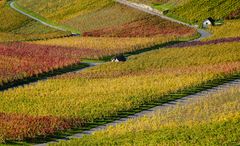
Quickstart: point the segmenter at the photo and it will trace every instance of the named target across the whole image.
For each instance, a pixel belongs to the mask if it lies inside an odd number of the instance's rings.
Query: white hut
[[[213,20],[210,16],[209,18],[203,21],[203,28],[208,28],[208,26],[213,25],[214,25],[214,18]]]
[[[114,62],[125,62],[127,60],[126,57],[125,58],[122,54],[114,57],[113,57],[111,61]]]

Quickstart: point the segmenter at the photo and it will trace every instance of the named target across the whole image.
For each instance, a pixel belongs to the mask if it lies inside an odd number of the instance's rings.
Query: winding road
[[[196,94],[188,96],[182,98],[153,108],[146,110],[144,110],[136,114],[129,116],[125,118],[122,118],[113,122],[103,125],[97,127],[92,129],[81,132],[65,138],[63,139],[59,139],[55,141],[50,142],[41,144],[37,144],[37,146],[43,146],[47,145],[51,143],[55,143],[62,140],[68,140],[74,138],[80,138],[84,135],[88,135],[93,133],[94,132],[105,129],[109,126],[115,126],[116,124],[123,123],[130,119],[134,118],[138,118],[143,116],[150,115],[161,109],[166,108],[170,106],[174,106],[177,104],[175,103],[186,104],[193,101],[188,99],[195,99],[193,100],[200,98],[205,95],[214,94],[220,92],[218,91],[226,90],[231,87],[234,86],[239,86],[240,88],[240,80],[236,80],[228,83],[223,84],[208,90],[200,92]],[[164,19],[170,20],[170,21],[185,25],[189,27],[196,28],[201,35],[201,37],[197,39],[194,40],[195,42],[208,37],[212,35],[211,34],[203,29],[199,29],[195,26],[190,25],[186,23],[179,21],[169,17],[165,16],[159,12],[153,9],[148,9],[147,7],[143,7],[143,5],[139,5],[135,3],[130,2],[126,0],[116,0],[117,2],[139,10],[154,15],[158,16]],[[11,2],[10,5],[13,9],[45,25],[59,30],[65,31],[67,31],[61,28],[47,23],[31,15],[20,10],[14,6],[14,2]],[[95,63],[91,63],[89,67],[93,67],[97,65],[99,65]],[[77,72],[79,72],[88,68],[83,68],[85,69],[78,70]]]
[[[137,9],[150,14],[152,15],[156,15],[164,19],[165,19],[181,24],[185,25],[189,27],[196,28],[198,31],[200,35],[200,37],[191,41],[198,41],[204,38],[211,36],[211,34],[210,33],[206,31],[201,29],[197,29],[196,27],[180,21],[174,19],[169,17],[165,16],[156,10],[152,9],[152,10],[142,7],[142,5],[139,5],[135,3],[129,2],[125,0],[116,0],[116,2],[129,6],[129,7]],[[59,30],[64,31],[69,31],[65,29],[56,25],[51,24],[49,23],[43,19],[41,19],[31,14],[27,13],[27,9],[26,11],[19,9],[15,1],[11,1],[9,4],[11,8],[20,13],[32,19],[37,21],[46,26]],[[24,86],[37,83],[39,81],[43,81],[52,78],[52,76],[50,77],[45,77],[42,79],[32,81],[27,83],[23,83],[18,85],[11,86],[8,88],[3,90],[6,90],[11,88],[15,88],[20,86]],[[73,72],[73,73],[82,71],[95,66],[102,64],[103,63],[92,63],[82,62],[89,65],[89,67],[81,68],[77,70],[73,71],[69,71],[68,73]],[[73,32],[72,32],[72,34],[77,34]]]
[[[89,135],[101,130],[103,130],[110,126],[115,126],[118,124],[124,123],[130,119],[135,118],[139,118],[147,115],[148,116],[154,114],[155,112],[164,108],[167,108],[171,106],[175,106],[176,104],[177,103],[182,104],[186,104],[193,101],[203,97],[203,96],[211,94],[214,94],[227,89],[234,86],[239,86],[240,88],[240,80],[236,80],[228,83],[223,84],[208,90],[203,91],[193,95],[187,96],[165,104],[146,110],[144,110],[136,114],[123,118],[120,119],[104,125],[98,126],[89,130],[84,131],[65,138],[63,139],[59,139],[55,141],[50,142],[41,144],[37,144],[36,146],[45,146],[51,143],[55,143],[63,140],[63,141],[72,139],[77,138],[81,138],[85,135]],[[170,20],[170,21],[185,25],[189,27],[196,28],[198,32],[201,36],[193,41],[198,41],[207,37],[211,36],[211,33],[202,29],[199,29],[195,26],[190,25],[188,24],[174,19],[163,15],[155,10],[145,8],[140,5],[136,5],[135,3],[129,2],[125,0],[115,0],[120,3],[128,6],[145,12],[154,15],[158,16],[164,19]]]

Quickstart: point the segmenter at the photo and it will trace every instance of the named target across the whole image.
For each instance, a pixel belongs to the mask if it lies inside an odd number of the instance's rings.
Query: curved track
[[[19,9],[15,6],[15,1],[11,1],[13,2],[10,2],[10,7],[13,9],[26,16],[37,21],[46,26],[59,30],[63,31],[67,31],[67,30],[57,26],[51,24],[36,17],[23,11]]]
[[[22,11],[24,10],[20,9],[16,6],[16,2],[15,1],[11,1],[9,4],[10,7],[16,11],[34,20],[35,20],[44,25],[58,30],[67,32],[68,31],[72,33],[72,35],[79,35],[79,33],[70,29],[69,29],[62,27],[59,25],[53,23],[49,23],[49,22],[45,20],[35,16],[32,14],[26,12],[28,11]]]
[[[103,125],[97,127],[89,130],[84,131],[80,133],[67,137],[63,139],[59,139],[55,141],[50,142],[41,144],[37,144],[37,146],[43,146],[47,145],[51,143],[55,143],[61,140],[68,140],[74,138],[80,138],[84,135],[88,135],[100,130],[102,130],[109,126],[115,126],[116,124],[123,123],[130,119],[134,118],[138,118],[146,115],[150,115],[154,113],[158,110],[171,106],[173,106],[177,103],[182,103],[186,104],[192,101],[188,100],[189,99],[196,99],[200,98],[204,95],[213,94],[223,90],[225,90],[233,86],[240,86],[240,80],[236,80],[228,83],[223,84],[208,90],[200,92],[194,95],[187,96],[169,103],[164,104],[160,106],[157,106],[153,108],[139,112],[139,113],[129,116],[125,118],[122,118],[113,122]],[[145,12],[154,15],[156,15],[164,19],[170,20],[170,21],[185,25],[189,27],[196,28],[200,34],[202,36],[199,38],[192,41],[198,41],[207,37],[211,36],[211,34],[203,29],[199,29],[194,26],[188,24],[174,19],[163,15],[155,10],[142,7],[141,5],[136,5],[136,3],[129,2],[125,0],[115,0],[120,3],[128,6]],[[47,23],[41,20],[14,7],[14,2],[11,2],[10,6],[17,11],[43,24],[56,29],[61,30],[63,29]],[[97,65],[99,65],[95,63],[92,63],[88,65],[90,66],[88,67],[74,72],[79,72],[90,67],[93,67]]]

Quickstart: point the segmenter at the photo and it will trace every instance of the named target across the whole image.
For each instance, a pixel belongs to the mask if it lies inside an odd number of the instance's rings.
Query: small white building
[[[121,62],[117,59],[112,59],[111,62]]]
[[[114,57],[113,57],[111,61],[114,62],[125,62],[127,60],[123,55],[119,55]]]
[[[203,28],[208,28],[208,26],[213,25],[214,25],[214,19],[212,19],[211,17],[203,21]]]

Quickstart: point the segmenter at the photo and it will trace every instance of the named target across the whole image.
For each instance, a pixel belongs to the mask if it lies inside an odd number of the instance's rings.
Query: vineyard
[[[80,63],[80,57],[94,51],[85,49],[85,52],[83,49],[80,51],[75,49],[69,49],[58,47],[48,47],[33,45],[29,45],[22,43],[15,43],[11,44],[0,45],[1,64],[0,67],[0,85],[2,85],[15,80],[22,79],[43,73],[51,71],[58,68],[62,68],[69,65]]]
[[[5,142],[6,136],[8,140],[22,140],[27,137],[36,137],[39,135],[43,135],[54,134],[56,131],[63,130],[71,128],[75,126],[82,126],[84,122],[80,119],[70,119],[58,118],[50,116],[29,116],[17,114],[12,114],[0,113],[0,127],[1,125],[0,134],[0,143],[1,143]]]
[[[159,35],[165,35],[180,36],[184,36],[184,35],[188,36],[192,34],[196,33],[195,30],[190,28],[184,27],[180,25],[160,18],[156,16],[151,16],[145,18],[141,20],[136,21],[119,26],[111,27],[113,28],[108,28],[97,30],[95,30],[91,32],[87,32],[83,33],[83,36],[105,37],[153,37]]]
[[[130,9],[124,6],[117,4],[113,1],[109,0],[100,1],[94,0],[88,1],[90,0],[82,0],[84,1],[75,0],[70,2],[66,0],[60,3],[53,1],[48,2],[50,7],[48,7],[45,5],[45,2],[32,1],[29,3],[25,1],[20,0],[18,3],[29,9],[46,17],[46,18],[50,18],[60,23],[66,24],[74,27],[80,30],[80,34],[85,32],[103,28],[110,27],[117,25],[119,25],[136,20],[136,19],[140,19],[146,16],[147,14],[141,12],[133,9]],[[50,11],[54,11],[54,13],[48,13]],[[49,16],[49,14],[52,14],[53,16]],[[41,8],[43,7],[47,7],[48,8]],[[43,10],[47,10],[46,12]],[[121,13],[121,15],[118,14]]]
[[[45,26],[17,12],[10,8],[7,2],[3,1],[1,2],[0,13],[1,13],[0,18],[0,42],[5,42],[20,41],[31,40],[40,39],[51,38],[69,35],[69,33],[67,32],[58,31],[54,29]]]
[[[88,14],[92,12],[100,11],[104,8],[110,6],[114,4],[114,1],[112,0],[100,0],[102,1],[94,0],[80,0],[82,1],[76,0],[72,0],[70,1],[66,0],[62,0],[60,4],[59,2],[52,0],[48,0],[47,3],[49,4],[46,4],[46,1],[38,1],[34,0],[30,1],[18,0],[17,2],[21,5],[32,10],[33,10],[38,13],[47,18],[51,18],[52,20],[59,21],[72,19],[72,20],[79,16]]]
[[[177,37],[167,36],[160,36],[158,37],[134,37],[130,38],[110,37],[74,37],[59,39],[55,39],[44,41],[38,41],[31,43],[33,44],[44,45],[53,46],[57,46],[69,48],[75,48],[80,50],[83,48],[88,48],[89,50],[93,49],[103,53],[96,54],[93,56],[89,56],[88,58],[98,59],[104,56],[110,56],[115,54],[119,54],[128,52],[132,52],[146,48],[152,47],[157,45],[162,44],[173,41],[178,39]]]
[[[170,46],[170,48],[178,47],[179,48],[193,46],[198,46],[209,45],[214,44],[227,43],[236,42],[240,42],[240,37],[234,37],[230,38],[223,38],[214,40],[204,41],[199,41],[187,42],[179,43],[175,45]]]
[[[229,21],[225,21],[225,25],[214,27],[210,27],[209,29],[212,33],[213,35],[209,38],[203,39],[206,40],[213,40],[221,38],[225,38],[238,37],[240,36],[239,32],[240,26],[240,20],[229,20],[231,21],[227,20]]]
[[[99,2],[96,2],[96,0],[86,1],[86,0],[78,2],[76,6],[78,6],[78,13],[74,12],[76,8],[71,7],[72,13],[72,18],[64,17],[64,13],[68,13],[68,7],[72,4],[77,3],[76,0],[71,2],[67,5],[61,6],[54,1],[49,2],[50,7],[47,8],[47,14],[41,6],[46,7],[45,3],[31,1],[31,3],[24,1],[19,0],[18,3],[29,9],[46,17],[54,19],[58,22],[77,28],[83,36],[106,37],[152,37],[158,35],[186,35],[193,34],[194,30],[180,25],[175,23],[164,20],[159,17],[153,16],[148,14],[128,7],[117,3],[116,2],[107,0]],[[53,13],[54,17],[52,16],[47,16],[51,10],[57,11]],[[64,11],[58,11],[61,7],[65,7]],[[89,3],[94,3],[94,5],[86,6]],[[32,4],[37,3],[36,6]]]
[[[0,112],[9,113],[16,113],[21,115],[36,116],[48,116],[57,118],[72,119],[80,119],[85,122],[95,120],[103,117],[116,115],[119,111],[132,109],[138,107],[144,103],[148,103],[157,99],[164,100],[164,96],[181,89],[190,88],[205,82],[208,82],[214,79],[219,79],[223,78],[227,75],[239,72],[240,68],[239,61],[239,51],[238,47],[239,43],[225,43],[218,45],[208,45],[197,47],[178,48],[164,49],[139,55],[132,57],[128,62],[119,64],[115,63],[107,63],[91,69],[78,73],[64,75],[28,86],[22,88],[18,88],[0,93],[1,100],[0,103]],[[5,135],[5,140],[13,140],[10,135]],[[24,138],[32,138],[32,135],[28,135]],[[73,127],[78,125],[72,125]]]
[[[239,19],[240,17],[240,9],[236,9],[238,10],[232,11],[227,17],[226,15],[226,19],[231,19],[229,20],[234,19]]]
[[[165,13],[169,16],[192,24],[196,24],[201,25],[203,21],[204,20],[210,17],[211,17],[216,20],[221,19],[237,19],[239,18],[240,10],[239,11],[240,4],[238,0],[224,1],[226,0],[211,0],[213,1],[205,0],[156,0],[152,0],[148,1],[144,0],[130,0],[130,1],[138,3],[143,3],[147,5],[151,6]]]
[[[147,4],[162,10],[167,10],[166,16],[144,13],[144,8],[136,9],[114,0],[40,0],[18,0],[14,1],[0,0],[0,114],[0,144],[24,144],[34,144],[51,141],[60,138],[67,139],[67,136],[87,130],[151,108],[190,95],[203,91],[209,93],[209,89],[238,78],[240,74],[240,28],[239,13],[240,3],[236,0],[179,0],[130,0],[134,2]],[[185,103],[180,103],[156,112],[152,115],[145,115],[141,118],[133,119],[129,121],[82,138],[59,143],[55,145],[207,145],[237,145],[240,141],[240,127],[239,85],[235,85],[222,91],[200,96]],[[195,24],[209,17],[216,19],[225,19],[222,26],[210,26],[206,29],[199,29],[169,18],[169,16]],[[109,62],[114,57],[122,56],[127,61],[123,62]],[[54,26],[72,28],[65,31]],[[12,7],[13,2],[16,8]],[[210,32],[210,36],[206,35]]]
[[[174,6],[178,6],[183,5],[189,2],[191,0],[130,0],[130,1],[138,3],[143,3],[149,5],[153,5],[158,7],[159,6],[165,6],[169,5]]]
[[[238,0],[224,1],[226,0],[215,0],[211,1],[205,0],[198,1],[200,0],[192,0],[182,6],[177,7],[171,10],[170,11],[170,16],[171,14],[173,15],[180,18],[185,19],[190,22],[193,23],[201,24],[203,20],[207,19],[207,18],[211,17],[214,19],[223,19],[227,16],[233,11],[240,7],[240,4]],[[204,4],[204,8],[203,6]]]
[[[145,38],[121,38],[117,39],[109,38],[98,39],[98,38],[75,37],[71,38],[58,39],[46,41],[40,41],[32,43],[20,43],[4,44],[0,45],[0,53],[1,57],[0,64],[0,86],[4,86],[6,84],[41,74],[51,72],[55,70],[67,67],[75,64],[79,64],[83,59],[100,59],[107,56],[111,56],[115,54],[125,53],[137,51],[146,48],[150,48],[156,45],[163,44],[172,41],[176,40],[176,37],[167,37]]]
[[[180,104],[176,106],[160,110],[151,116],[141,118],[132,120],[124,124],[118,125],[115,127],[110,127],[106,130],[95,133],[91,136],[86,136],[81,139],[76,139],[69,142],[62,142],[58,144],[52,144],[55,145],[128,145],[198,145],[203,145],[207,144],[212,145],[235,145],[239,144],[240,130],[239,132],[240,120],[240,108],[239,104],[240,98],[240,93],[239,86],[235,86],[226,91],[222,91],[219,93],[202,97],[202,99],[199,99],[188,104]]]
[[[108,33],[109,37],[74,37],[60,38],[63,36],[69,36],[69,32],[58,31],[53,28],[48,27],[26,17],[15,11],[9,7],[7,2],[3,1],[1,9],[4,15],[1,15],[1,19],[8,18],[4,21],[15,22],[13,23],[5,23],[1,27],[2,32],[0,32],[0,42],[11,41],[29,40],[35,42],[29,43],[14,43],[10,45],[1,44],[2,53],[0,77],[1,87],[17,80],[21,80],[44,73],[52,72],[56,69],[60,69],[72,65],[79,64],[81,59],[101,59],[105,57],[109,59],[113,54],[128,53],[154,47],[154,46],[185,38],[186,39],[196,37],[196,30],[155,17],[149,15],[144,13],[110,1],[100,2],[99,8],[91,8],[95,6],[84,7],[83,13],[87,16],[84,11],[88,11],[92,13],[99,9],[96,19],[110,15],[106,12],[112,12],[116,14],[122,11],[126,12],[121,19],[115,19],[117,15],[112,18],[117,20],[116,22],[110,21],[106,26],[121,24],[132,21],[139,23],[137,27],[141,26],[146,31],[154,27],[157,32],[156,34],[145,35],[143,31],[136,35],[130,36],[135,31],[136,27],[128,29],[129,33],[124,36],[119,35],[115,38],[111,37],[111,32]],[[100,9],[105,11],[106,8],[102,9],[103,6],[110,10],[102,13],[104,15],[99,14]],[[117,31],[123,34],[123,30],[117,30],[117,28],[109,28],[113,31]],[[149,19],[154,22],[140,24],[142,20],[146,22]],[[93,23],[95,28],[88,28],[91,29],[99,28],[97,27],[99,26]],[[57,54],[53,54],[54,50],[59,52]],[[10,62],[10,64],[6,66],[6,62]],[[35,40],[44,39],[41,41],[37,41]],[[155,24],[158,22],[162,22],[159,24]],[[81,2],[88,4],[88,2]],[[87,23],[86,26],[90,26]]]

